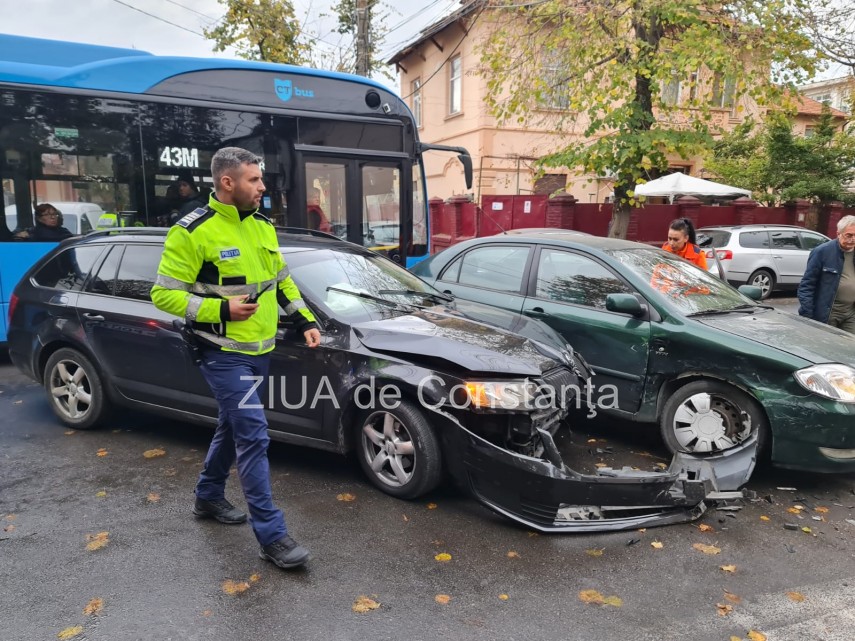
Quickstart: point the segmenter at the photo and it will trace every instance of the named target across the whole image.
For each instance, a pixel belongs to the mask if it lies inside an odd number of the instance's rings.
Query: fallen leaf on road
[[[108,455],[108,452],[106,448],[100,448],[95,454],[99,457],[104,457]]]
[[[68,430],[64,432],[64,435],[73,435],[77,433],[75,430]]]
[[[763,515],[762,515],[759,517],[761,521],[770,521],[770,517]]]
[[[435,556],[435,560],[441,562],[446,562],[450,561],[452,558],[451,554],[445,553],[440,553],[436,555]]]
[[[645,528],[641,528],[637,530],[637,531],[641,533],[644,533],[648,530]]]
[[[812,533],[812,529],[809,527],[806,526],[801,528],[801,531],[805,533],[810,534]]]
[[[261,578],[259,574],[253,574],[249,577],[249,581],[252,583],[254,583],[260,580],[260,578]]]
[[[787,512],[798,515],[802,513],[802,508],[799,506],[795,506],[787,508]]]
[[[600,548],[602,549],[590,549],[586,550],[586,554],[593,557],[598,557],[602,556],[604,552],[604,548]]]
[[[57,634],[57,637],[62,640],[70,639],[82,633],[83,631],[83,626],[75,626],[73,627],[69,627],[63,630]]]
[[[732,603],[737,604],[741,603],[741,597],[725,590],[724,595],[725,599]]]
[[[698,527],[699,530],[703,532],[713,532],[715,531],[713,527],[707,524],[700,524]]]
[[[109,543],[109,533],[105,531],[95,534],[87,534],[86,537],[88,542],[85,548],[90,551],[94,551],[104,547]]]
[[[146,498],[147,502],[151,503],[155,503],[159,501],[161,496],[157,493],[149,493]]]
[[[604,597],[601,593],[595,590],[584,590],[579,592],[579,599],[583,602],[588,604],[603,605],[610,605],[616,607],[622,607],[622,601],[619,597],[615,596]]]
[[[798,592],[787,592],[786,594],[789,599],[795,602],[800,603],[805,601],[805,596]]]
[[[597,468],[604,468],[609,466],[605,463],[599,462],[595,464],[596,469]]]
[[[248,581],[241,581],[225,580],[222,585],[222,590],[227,594],[232,596],[243,593],[251,587]]]
[[[668,467],[669,466],[664,463],[656,463],[655,467],[656,467],[663,470],[667,469]]]
[[[166,454],[165,450],[159,448],[156,448],[145,451],[142,455],[146,458],[155,458],[163,456]]]
[[[736,571],[736,566],[734,565],[724,565],[719,567],[723,572],[733,573]]]
[[[720,604],[716,604],[718,615],[720,616],[726,616],[733,611],[733,606],[726,604]]]
[[[336,496],[338,501],[347,502],[352,502],[356,500],[356,496],[350,493],[341,493]]]
[[[380,603],[366,596],[359,596],[355,601],[352,607],[352,610],[357,613],[366,613],[372,610],[376,610],[380,607]]]
[[[402,517],[404,522],[408,522],[409,520],[409,519],[405,513]]]
[[[17,515],[15,514],[9,514],[4,518],[8,521],[14,521],[17,517]]]
[[[748,632],[748,639],[751,641],[767,641],[767,637],[762,633],[752,630]]]
[[[213,613],[212,611],[208,609],[209,610],[204,610],[202,613],[203,616],[208,617],[212,615]]]
[[[721,549],[717,547],[712,545],[708,545],[700,543],[695,543],[692,547],[697,550],[709,555],[715,555],[720,553]]]
[[[8,533],[14,532],[16,528],[16,526],[14,525],[9,525],[5,527],[4,526],[4,531]]]
[[[444,594],[439,594],[435,596],[435,601],[439,604],[445,605],[449,603],[451,599],[451,596]]]
[[[107,497],[107,492],[105,491],[98,491],[95,496],[99,498],[103,498]]]
[[[742,637],[732,636],[730,637],[730,641],[743,641]]]
[[[510,558],[520,558],[520,555],[515,551],[510,551],[507,553],[507,557]]]
[[[528,531],[528,536],[531,538],[539,536],[539,533],[530,531],[529,533]]]
[[[96,615],[100,613],[103,608],[104,604],[103,600],[100,598],[94,598],[84,607],[83,612],[84,615]]]
[[[437,508],[438,507],[436,503],[428,503],[427,505],[427,509],[432,510]]]
[[[651,546],[656,549],[661,549],[665,546],[662,542],[658,541],[653,541],[652,543],[651,541]]]
[[[821,507],[816,507],[815,510],[817,513],[824,514],[829,512],[829,508],[819,506]]]
[[[171,477],[176,475],[177,474],[177,470],[173,468],[166,468],[163,473],[164,476]]]
[[[497,597],[501,600],[506,601],[509,599],[509,596],[506,594],[501,594]]]

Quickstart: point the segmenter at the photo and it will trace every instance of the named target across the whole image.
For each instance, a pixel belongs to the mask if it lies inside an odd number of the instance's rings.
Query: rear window
[[[697,244],[702,247],[713,247],[717,248],[726,246],[731,237],[731,233],[727,231],[717,230],[699,230],[697,234]]]
[[[56,255],[35,274],[34,279],[38,285],[45,287],[73,291],[80,291],[89,273],[103,250],[104,245],[89,245],[87,246],[70,248]]]
[[[770,241],[768,232],[764,230],[764,231],[741,232],[739,236],[739,246],[747,248],[761,248],[770,249]]]

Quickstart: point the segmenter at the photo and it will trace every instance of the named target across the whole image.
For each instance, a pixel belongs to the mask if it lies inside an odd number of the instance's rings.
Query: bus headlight
[[[796,379],[804,388],[823,397],[842,402],[855,403],[855,369],[849,366],[841,364],[822,364],[811,366],[795,372]]]

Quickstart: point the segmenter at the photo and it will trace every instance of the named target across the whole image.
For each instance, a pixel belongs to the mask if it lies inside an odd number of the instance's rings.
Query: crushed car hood
[[[822,325],[808,319],[776,310],[761,310],[755,313],[747,314],[738,312],[714,317],[697,317],[693,319],[709,327],[764,344],[801,358],[812,363],[843,363],[850,364],[855,362],[855,342],[850,334],[826,325]]]
[[[558,348],[519,334],[517,330],[505,329],[487,319],[483,321],[466,313],[469,304],[453,309],[439,306],[428,309],[414,309],[411,313],[393,318],[369,321],[353,325],[353,329],[360,341],[370,349],[389,353],[416,354],[442,359],[472,372],[494,374],[505,376],[539,376],[561,364],[566,364]],[[513,320],[500,319],[509,324],[516,323],[521,328],[528,324],[527,332],[531,335],[538,335],[528,318],[509,313]],[[547,332],[540,332],[545,340],[553,341]]]

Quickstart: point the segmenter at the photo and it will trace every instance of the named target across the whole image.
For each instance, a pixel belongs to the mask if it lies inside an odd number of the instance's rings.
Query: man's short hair
[[[230,174],[245,164],[260,164],[260,158],[251,152],[245,149],[237,147],[225,147],[220,149],[213,155],[211,163],[211,171],[215,187],[219,187],[220,179],[225,175]]]
[[[841,218],[837,224],[837,228],[838,234],[843,233],[844,230],[849,227],[855,225],[855,215],[848,215]]]

